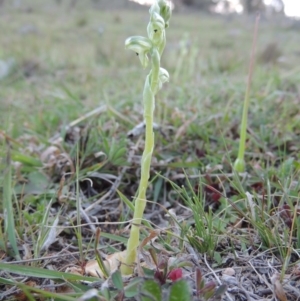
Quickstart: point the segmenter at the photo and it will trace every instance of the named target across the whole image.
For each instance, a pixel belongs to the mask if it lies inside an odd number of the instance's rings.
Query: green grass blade
[[[122,200],[133,213],[134,211],[134,206],[132,202],[123,194],[118,190],[117,191],[117,192],[121,200],[121,202]]]
[[[0,270],[15,274],[22,275],[30,277],[34,277],[46,279],[56,279],[60,280],[77,281],[84,281],[95,282],[95,281],[99,282],[100,280],[99,278],[83,276],[78,275],[74,274],[61,272],[57,271],[49,270],[41,268],[33,267],[18,265],[7,263],[0,263]]]
[[[16,286],[20,288],[26,295],[29,301],[30,300],[36,300],[29,291],[37,293],[44,297],[55,298],[55,300],[74,301],[78,300],[78,298],[76,296],[75,298],[67,295],[65,293],[64,295],[55,293],[37,288],[31,287],[33,286],[28,286],[22,283],[15,282],[11,280],[0,277],[0,283],[6,285]]]
[[[297,240],[296,239],[297,243],[296,245],[298,249],[300,249],[300,217],[298,217],[296,221]]]
[[[9,279],[7,279],[0,277],[0,284],[9,285],[15,285],[15,282]]]
[[[14,213],[12,201],[12,182],[11,161],[11,157],[9,145],[8,143],[8,149],[6,157],[6,167],[4,172],[3,185],[4,212],[5,220],[5,233],[7,233],[8,239],[14,252],[14,256],[18,261],[20,259],[19,250],[18,250],[16,233],[14,217]]]
[[[26,155],[23,154],[15,151],[14,150],[11,154],[12,159],[15,161],[17,161],[23,163],[25,165],[33,166],[38,167],[42,167],[42,165],[41,161],[33,157]]]
[[[53,300],[73,301],[79,300],[78,299],[78,297],[73,297],[69,295],[65,294],[60,294],[38,288],[37,288],[20,283],[15,282],[15,283],[12,284],[18,287],[24,292],[27,297],[29,301],[34,300],[36,300],[34,296],[31,293],[31,292],[41,295],[41,296],[50,298]]]
[[[101,232],[101,236],[106,238],[110,239],[115,242],[127,243],[127,239],[128,240],[126,237],[122,237],[117,235],[112,234],[103,232]]]

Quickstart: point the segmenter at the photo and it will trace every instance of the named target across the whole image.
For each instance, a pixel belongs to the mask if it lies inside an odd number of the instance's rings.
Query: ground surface
[[[281,288],[290,300],[300,300],[299,238],[300,234],[299,199],[300,141],[300,80],[298,23],[287,19],[261,20],[257,42],[257,60],[252,83],[246,156],[247,172],[237,176],[231,167],[238,153],[239,131],[251,47],[254,18],[207,16],[194,12],[185,15],[174,14],[167,35],[167,45],[161,65],[170,72],[170,81],[158,95],[155,118],[157,124],[156,139],[148,198],[149,202],[145,217],[160,232],[153,248],[165,257],[176,257],[179,262],[187,261],[199,267],[206,280],[226,284],[228,288],[222,300],[287,300],[280,296]],[[142,120],[142,89],[147,70],[142,70],[134,53],[124,50],[124,40],[130,35],[145,35],[148,18],[148,10],[105,10],[94,4],[59,2],[49,1],[46,5],[24,0],[23,5],[15,7],[6,2],[0,8],[0,105],[0,155],[3,159],[0,191],[3,201],[8,192],[4,189],[9,183],[14,211],[7,214],[14,216],[20,258],[16,266],[41,267],[64,272],[75,266],[82,272],[87,261],[96,257],[93,247],[96,227],[102,228],[100,247],[105,255],[124,248],[128,231],[128,221],[132,214],[123,198],[133,199],[139,180],[139,167],[143,144],[143,134],[132,131]],[[34,274],[10,273],[0,265],[2,300],[21,300],[20,287],[5,283],[5,279],[64,294],[67,290],[48,279],[42,280]],[[6,214],[1,215],[2,230],[0,234],[1,258],[3,263],[15,261],[11,248],[7,246]],[[183,274],[194,290],[194,268],[186,267]],[[12,162],[12,183],[7,182],[7,167]],[[165,216],[171,208],[178,224]],[[79,223],[88,224],[80,228],[73,227]],[[147,236],[149,230],[146,225],[143,234]],[[5,208],[4,201],[0,205],[1,213]]]

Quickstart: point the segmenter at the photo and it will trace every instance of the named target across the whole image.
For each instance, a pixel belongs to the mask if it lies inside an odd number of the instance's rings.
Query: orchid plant
[[[134,51],[138,56],[144,69],[151,63],[151,69],[145,80],[143,95],[144,112],[145,134],[145,146],[141,161],[141,176],[138,190],[138,194],[135,200],[133,221],[127,246],[126,255],[121,268],[122,274],[128,274],[132,273],[134,263],[136,262],[137,253],[137,249],[139,245],[139,233],[144,211],[146,204],[146,192],[150,175],[150,169],[151,161],[154,145],[154,139],[153,124],[155,104],[155,95],[161,88],[163,84],[169,80],[169,76],[168,71],[160,67],[160,60],[166,44],[166,36],[165,31],[168,26],[171,15],[171,8],[169,3],[165,0],[155,0],[149,11],[150,15],[150,21],[147,27],[148,37],[138,36],[129,37],[125,42],[126,48]]]

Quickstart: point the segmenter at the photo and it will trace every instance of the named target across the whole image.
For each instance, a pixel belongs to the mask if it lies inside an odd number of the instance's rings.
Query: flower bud
[[[150,15],[152,15],[154,13],[160,14],[160,7],[157,1],[155,1],[151,6],[149,10]]]
[[[160,8],[160,16],[164,19],[165,23],[165,27],[166,29],[169,25],[169,21],[171,17],[171,9],[170,4],[168,4],[166,0],[159,0],[158,3],[158,4]]]
[[[159,91],[162,87],[162,86],[164,83],[169,81],[169,74],[167,70],[163,68],[160,68],[159,73],[158,89]]]
[[[172,282],[176,281],[182,278],[183,275],[182,270],[183,269],[177,268],[176,268],[171,271],[170,272],[168,275],[168,279],[172,280]]]
[[[165,22],[162,16],[160,16],[160,14],[153,12],[155,13],[151,14],[150,21],[152,24],[154,29],[157,30],[161,30],[165,29]]]
[[[159,80],[163,83],[168,82],[169,80],[169,74],[167,70],[163,68],[160,68],[159,75]]]
[[[151,16],[150,21],[147,28],[148,36],[151,41],[156,45],[158,45],[162,43],[164,34],[165,24],[164,20],[158,13],[154,12]]]
[[[148,53],[151,49],[153,45],[150,39],[140,36],[133,36],[125,40],[125,47],[128,49],[132,50],[137,53],[141,62],[142,65],[145,69],[148,65],[148,62],[149,60],[147,55]]]

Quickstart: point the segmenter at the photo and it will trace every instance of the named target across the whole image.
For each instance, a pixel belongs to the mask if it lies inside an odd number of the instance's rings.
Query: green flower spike
[[[171,14],[171,10],[166,0],[156,0],[149,10],[150,16],[150,21],[147,27],[148,38],[140,37],[132,37],[127,39],[125,43],[126,47],[138,53],[143,66],[146,67],[149,59],[151,63],[151,69],[145,81],[143,96],[145,131],[145,146],[141,161],[141,175],[137,197],[134,202],[134,211],[133,220],[127,245],[125,260],[121,266],[121,272],[125,275],[132,274],[137,258],[137,249],[140,244],[139,239],[139,233],[145,207],[147,202],[146,193],[149,181],[152,155],[154,147],[154,134],[153,129],[155,102],[155,95],[165,82],[169,80],[169,73],[164,69],[160,67],[160,61],[166,42],[165,29],[168,25]]]
[[[149,65],[148,64],[149,61],[148,54],[152,47],[152,43],[151,40],[145,37],[139,36],[133,36],[125,40],[125,47],[128,49],[132,50],[137,53],[144,69],[145,68]]]

